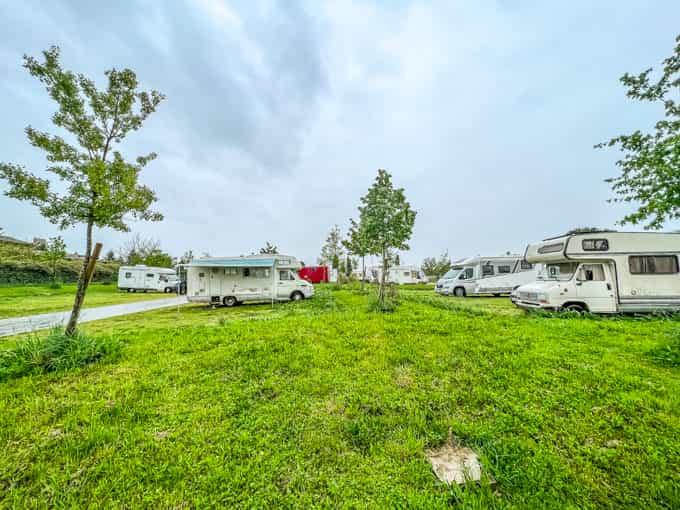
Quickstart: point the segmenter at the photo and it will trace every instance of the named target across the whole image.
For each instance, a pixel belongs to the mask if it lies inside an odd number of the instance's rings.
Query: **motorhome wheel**
[[[223,299],[223,304],[228,307],[232,307],[236,305],[237,303],[237,301],[235,297],[232,296],[228,296]]]
[[[586,308],[582,305],[578,303],[571,303],[562,307],[562,310],[567,311],[582,313],[586,311]]]
[[[291,295],[291,299],[294,301],[301,301],[304,297],[302,293],[297,291]]]
[[[457,297],[465,297],[465,289],[462,287],[456,287],[454,290],[454,295]]]

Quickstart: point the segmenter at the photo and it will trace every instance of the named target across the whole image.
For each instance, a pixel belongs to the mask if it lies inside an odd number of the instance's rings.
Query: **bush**
[[[119,355],[121,346],[120,342],[111,337],[89,337],[77,331],[73,336],[67,336],[61,328],[53,328],[45,337],[34,333],[27,340],[18,342],[13,348],[0,352],[0,381],[32,374],[64,371],[97,362],[107,357],[114,358]]]
[[[394,284],[386,284],[384,300],[381,306],[378,298],[379,288],[376,288],[375,292],[370,294],[368,300],[368,310],[371,312],[394,312],[399,304],[400,301],[398,287]]]
[[[59,281],[54,281],[50,283],[49,288],[52,289],[58,289],[62,288],[62,283]]]

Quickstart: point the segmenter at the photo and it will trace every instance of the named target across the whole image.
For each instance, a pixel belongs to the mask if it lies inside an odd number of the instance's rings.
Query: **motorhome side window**
[[[530,263],[524,260],[523,259],[520,263],[520,266],[522,270],[528,270],[533,269],[533,264]]]
[[[132,273],[130,272],[126,272],[125,274],[125,278],[130,278],[132,277]]]
[[[511,273],[511,266],[507,265],[502,265],[498,266],[498,272],[499,274],[506,273]]]
[[[154,276],[154,274],[152,273],[147,273],[146,276],[148,278],[153,278]]]
[[[674,274],[679,272],[678,265],[678,261],[676,255],[657,255],[655,256],[629,256],[629,269],[631,274]]]
[[[224,274],[228,276],[238,276],[239,274],[239,268],[233,267],[229,268],[225,268],[224,270]]]
[[[609,243],[607,239],[584,239],[582,242],[582,247],[584,251],[609,251]]]
[[[270,269],[266,268],[246,268],[247,271],[248,269],[248,275],[245,275],[245,270],[244,272],[244,276],[249,276],[255,278],[261,278],[259,279],[270,277],[271,273],[270,274]]]
[[[473,276],[473,268],[466,268],[462,273],[459,279],[463,280],[467,279],[471,279]]]
[[[494,274],[494,268],[495,267],[490,264],[486,264],[482,266],[482,276],[493,276]]]
[[[562,251],[564,247],[564,243],[552,243],[554,244],[545,245],[538,248],[538,253],[541,254],[554,253]]]
[[[280,270],[279,273],[279,279],[282,280],[292,280],[294,279],[293,276],[289,270]]]

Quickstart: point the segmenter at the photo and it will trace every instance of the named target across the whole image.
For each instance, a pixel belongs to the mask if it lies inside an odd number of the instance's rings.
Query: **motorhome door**
[[[290,297],[293,291],[296,287],[296,280],[291,270],[287,269],[278,269],[277,294],[278,299],[286,299]]]
[[[617,311],[615,296],[613,273],[612,268],[610,264],[596,263],[591,264],[581,264],[576,275],[576,292],[579,299],[584,301],[591,312],[602,313],[609,313]]]
[[[148,289],[154,289],[157,287],[156,280],[156,276],[154,273],[146,272],[144,278],[144,282],[143,287],[145,290]]]

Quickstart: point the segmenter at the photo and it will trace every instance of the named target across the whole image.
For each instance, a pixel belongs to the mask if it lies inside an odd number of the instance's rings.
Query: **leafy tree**
[[[143,263],[148,266],[159,267],[166,267],[168,268],[173,267],[173,261],[171,256],[167,253],[159,249],[154,250],[150,253],[144,258]]]
[[[390,175],[387,171],[380,169],[374,183],[365,196],[360,199],[362,204],[359,208],[360,218],[359,222],[364,230],[367,239],[368,253],[381,256],[382,266],[378,294],[378,307],[384,310],[385,300],[385,284],[391,250],[405,250],[409,249],[407,242],[411,237],[416,215],[406,198],[403,188],[394,188]]]
[[[350,218],[350,227],[348,231],[347,238],[343,241],[343,245],[347,250],[349,254],[355,255],[361,258],[362,266],[361,288],[363,289],[366,278],[365,256],[368,255],[369,247],[368,239],[365,232],[361,224]]]
[[[137,157],[134,162],[126,161],[121,152],[114,148],[116,144],[120,144],[130,132],[138,130],[149,115],[154,112],[164,96],[156,91],[146,92],[138,91],[138,82],[134,71],[112,69],[106,72],[107,83],[105,89],[99,90],[92,79],[63,69],[59,60],[59,49],[54,46],[43,52],[43,63],[30,56],[24,56],[24,67],[45,86],[49,96],[57,103],[58,109],[51,119],[54,125],[67,131],[76,144],[69,143],[62,137],[26,127],[26,135],[33,146],[45,151],[48,163],[47,170],[53,178],[40,178],[19,165],[8,163],[0,163],[0,175],[9,185],[5,195],[21,200],[29,201],[39,208],[42,215],[62,229],[81,224],[85,224],[85,248],[83,265],[71,314],[66,329],[66,335],[75,333],[81,307],[89,284],[87,271],[93,252],[93,227],[129,231],[126,221],[128,216],[142,220],[159,221],[162,215],[149,209],[156,199],[154,191],[139,183],[139,172],[156,157],[155,153]]]
[[[330,266],[335,269],[339,269],[341,257],[343,256],[343,247],[339,225],[335,225],[331,230],[321,251],[320,257],[318,259],[319,265],[325,265]]]
[[[105,261],[110,262],[114,262],[116,259],[115,253],[112,249],[108,250],[104,258]]]
[[[261,254],[277,254],[279,253],[278,248],[277,246],[272,244],[268,241],[267,240],[265,247],[261,248],[259,252]]]
[[[57,236],[49,239],[42,255],[43,259],[48,263],[53,283],[57,283],[58,269],[58,263],[66,257],[66,246],[61,236]]]
[[[664,60],[661,76],[656,80],[650,75],[654,69],[650,68],[637,75],[625,74],[620,80],[627,88],[627,97],[641,101],[657,103],[663,108],[664,118],[656,123],[652,133],[643,133],[639,130],[629,135],[622,135],[600,144],[596,148],[617,146],[624,155],[616,164],[621,170],[621,175],[606,180],[616,195],[610,202],[632,202],[638,204],[637,210],[623,218],[621,224],[635,224],[646,222],[645,229],[660,229],[665,221],[680,218],[680,103],[677,98],[680,92],[680,34],[676,39],[676,44],[673,55]]]
[[[160,241],[156,239],[150,239],[144,238],[141,234],[136,233],[121,247],[119,252],[121,260],[126,264],[131,265],[142,264],[146,264],[146,259],[153,253],[161,251]]]
[[[447,251],[443,252],[439,258],[433,257],[427,257],[424,259],[421,267],[423,272],[428,276],[439,278],[451,269],[452,266],[450,258]]]

